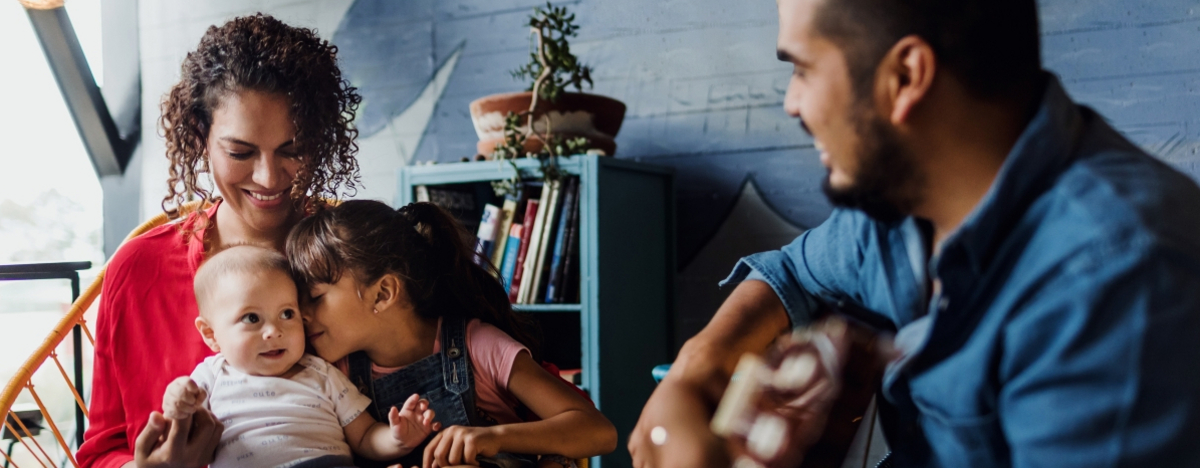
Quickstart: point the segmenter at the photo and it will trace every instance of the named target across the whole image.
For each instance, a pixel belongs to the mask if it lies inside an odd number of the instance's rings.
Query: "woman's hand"
[[[423,460],[423,468],[442,468],[459,465],[478,465],[477,456],[495,456],[499,451],[499,441],[493,427],[452,426],[443,430],[432,439],[425,449]]]
[[[142,468],[192,468],[203,467],[212,461],[224,427],[207,409],[202,409],[187,417],[176,420],[169,420],[157,412],[152,412],[146,426],[137,438],[134,449],[136,467]]]

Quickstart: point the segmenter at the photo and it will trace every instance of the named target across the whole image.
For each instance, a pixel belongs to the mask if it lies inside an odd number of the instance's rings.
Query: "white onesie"
[[[206,405],[225,426],[212,467],[257,466],[289,466],[314,458],[329,455],[349,458],[352,452],[345,440],[343,429],[369,406],[370,400],[359,392],[341,372],[320,358],[305,354],[298,363],[305,368],[290,378],[247,375],[232,367],[220,353],[207,358],[196,367],[190,378],[209,393]]]

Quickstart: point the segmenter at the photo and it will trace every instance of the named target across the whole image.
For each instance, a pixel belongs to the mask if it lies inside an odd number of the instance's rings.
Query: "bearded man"
[[[779,0],[778,56],[795,67],[783,106],[813,138],[829,173],[824,189],[837,208],[825,222],[781,249],[742,258],[725,283],[738,285],[707,327],[686,343],[669,374],[649,400],[628,445],[637,467],[729,466],[729,454],[707,425],[740,354],[762,352],[779,335],[813,321],[820,301],[845,301],[873,311],[895,325],[901,357],[888,364],[882,387],[883,425],[895,467],[1093,467],[1200,466],[1200,371],[1200,191],[1193,181],[1132,145],[1091,109],[1073,103],[1056,77],[1041,69],[1035,0]]]

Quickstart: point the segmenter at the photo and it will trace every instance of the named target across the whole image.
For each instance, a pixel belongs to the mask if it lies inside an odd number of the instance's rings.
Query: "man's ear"
[[[405,289],[405,284],[397,275],[390,273],[386,273],[376,282],[375,301],[373,305],[376,312],[385,310],[400,303],[406,303],[408,299],[407,291]]]
[[[220,352],[220,347],[215,339],[213,330],[204,317],[197,317],[194,323],[198,331],[201,335],[204,341],[210,348],[214,352]]]
[[[932,87],[937,70],[936,56],[931,45],[918,36],[911,35],[901,39],[890,49],[881,62],[878,69],[876,95],[886,106],[881,114],[887,116],[893,125],[900,125],[906,122],[915,108],[925,100]]]

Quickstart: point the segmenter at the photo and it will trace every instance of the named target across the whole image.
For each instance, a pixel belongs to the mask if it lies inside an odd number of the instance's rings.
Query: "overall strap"
[[[371,361],[364,351],[359,351],[350,354],[347,358],[348,362],[349,373],[348,377],[360,392],[368,397],[373,401],[376,401],[372,376]]]
[[[456,395],[473,397],[474,390],[466,342],[466,319],[443,319],[441,340],[444,387]]]

